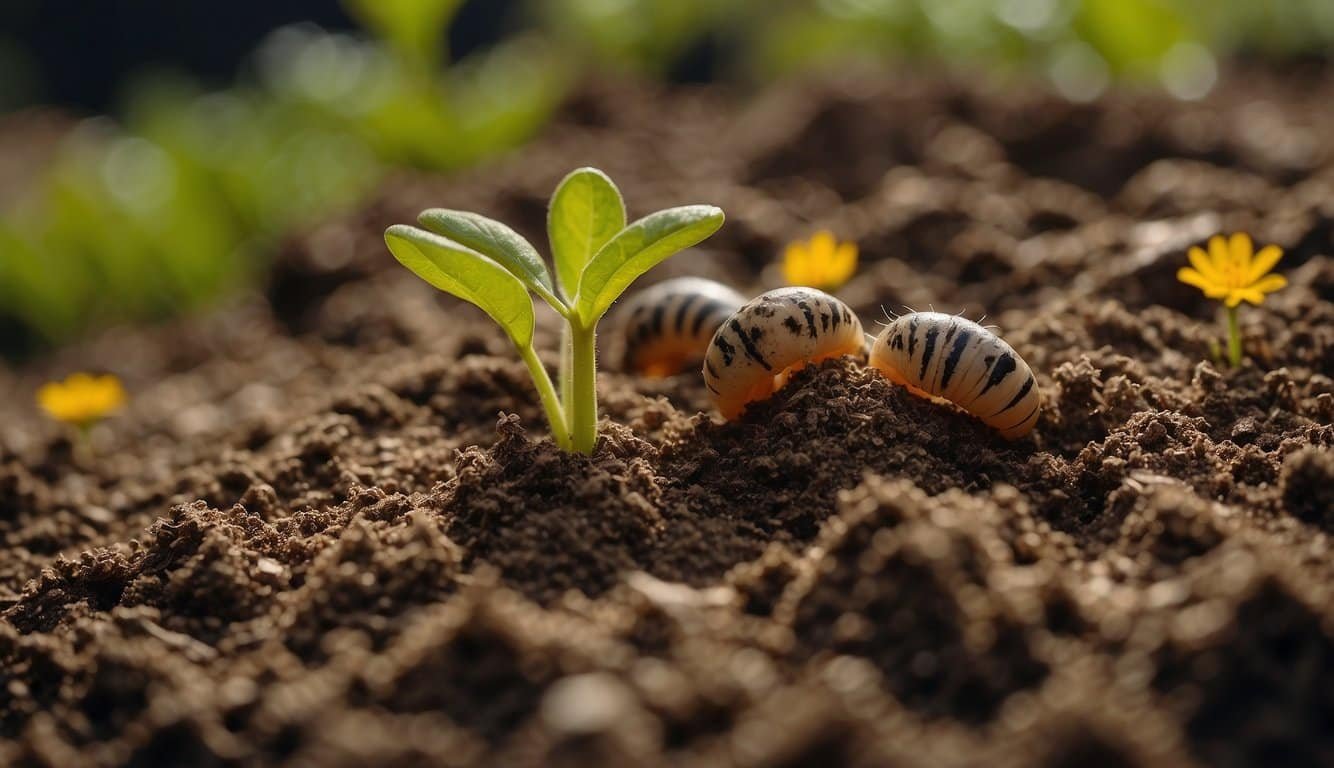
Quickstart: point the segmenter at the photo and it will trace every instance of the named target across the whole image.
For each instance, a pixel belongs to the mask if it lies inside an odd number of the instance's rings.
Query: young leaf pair
[[[505,224],[470,212],[429,208],[418,217],[419,226],[393,225],[385,233],[386,244],[397,260],[433,286],[482,308],[508,334],[530,372],[557,444],[564,449],[592,453],[597,435],[596,364],[596,324],[631,282],[666,258],[707,238],[723,224],[723,211],[711,205],[692,205],[661,210],[627,225],[625,209],[619,190],[605,173],[593,168],[580,168],[563,178],[551,198],[546,228],[557,276],[554,281],[542,257],[528,241]],[[530,292],[542,298],[564,319],[559,394],[533,348],[535,313]]]

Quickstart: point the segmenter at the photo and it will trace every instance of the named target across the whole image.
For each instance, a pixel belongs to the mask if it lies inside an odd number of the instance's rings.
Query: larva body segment
[[[679,373],[701,362],[714,333],[724,320],[745,303],[745,298],[733,289],[718,282],[701,278],[685,277],[661,282],[636,295],[627,304],[621,329],[624,350],[622,368],[646,376],[663,377]]]
[[[892,381],[920,396],[949,401],[1000,432],[1007,439],[1017,439],[1031,432],[1037,422],[1041,405],[1040,391],[1031,368],[1006,342],[989,330],[964,318],[936,312],[916,312],[899,317],[885,327],[872,346],[869,363]]]
[[[721,414],[730,421],[738,418],[750,402],[765,399],[785,383],[791,373],[805,365],[844,355],[864,355],[866,338],[859,320],[847,305],[822,291],[805,287],[788,287],[767,292],[745,304],[723,323],[710,343],[704,365],[704,380]]]

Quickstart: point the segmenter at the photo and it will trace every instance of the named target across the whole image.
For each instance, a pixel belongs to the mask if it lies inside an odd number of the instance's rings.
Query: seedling
[[[1227,314],[1228,342],[1227,348],[1229,364],[1234,368],[1239,366],[1242,358],[1242,347],[1239,323],[1239,306],[1243,300],[1255,306],[1261,305],[1267,294],[1281,289],[1287,285],[1286,277],[1269,273],[1283,256],[1282,250],[1277,245],[1268,245],[1255,254],[1251,238],[1245,233],[1234,233],[1229,239],[1217,234],[1208,241],[1208,252],[1198,247],[1190,247],[1188,256],[1191,266],[1182,268],[1177,272],[1179,281],[1198,288],[1209,298],[1223,301]]]
[[[605,173],[593,168],[580,168],[565,176],[552,195],[548,216],[548,236],[556,273],[554,281],[543,259],[528,241],[505,224],[470,212],[430,208],[418,216],[419,227],[394,224],[385,233],[386,244],[397,260],[431,285],[479,307],[506,331],[531,375],[557,445],[566,450],[592,453],[597,437],[596,358],[596,325],[612,304],[634,280],[670,256],[707,238],[723,224],[724,214],[717,206],[693,205],[661,210],[627,225],[625,209],[619,190]],[[533,347],[535,315],[531,293],[537,294],[564,319],[558,392]]]

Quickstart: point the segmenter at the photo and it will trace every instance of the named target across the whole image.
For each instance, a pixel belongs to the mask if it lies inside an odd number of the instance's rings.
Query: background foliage
[[[446,171],[504,151],[537,131],[578,76],[619,69],[651,77],[693,80],[728,79],[755,84],[812,68],[870,62],[1038,73],[1071,99],[1092,99],[1117,80],[1159,85],[1181,98],[1198,98],[1216,82],[1221,60],[1234,56],[1269,59],[1326,55],[1334,38],[1334,4],[1326,0],[507,0],[345,0],[346,12],[365,26],[363,35],[329,32],[313,26],[283,27],[269,36],[248,59],[235,86],[208,91],[186,78],[161,75],[137,81],[116,117],[86,120],[68,133],[38,176],[0,194],[0,351],[11,356],[65,340],[111,322],[158,319],[207,303],[260,277],[275,238],[300,223],[356,202],[396,165]],[[461,12],[504,16],[495,39],[461,57],[450,56],[448,28]],[[22,44],[0,34],[0,65],[13,74],[0,89],[0,109],[40,87],[22,80]]]

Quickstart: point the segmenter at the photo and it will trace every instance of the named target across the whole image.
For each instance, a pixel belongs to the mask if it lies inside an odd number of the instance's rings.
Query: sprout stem
[[[570,323],[566,322],[562,327],[560,346],[560,368],[558,374],[558,381],[560,400],[563,406],[563,411],[567,426],[574,424],[573,413],[573,398],[572,394],[573,384],[573,348],[572,333]]]
[[[570,427],[574,450],[590,455],[595,447],[597,436],[596,349],[596,333],[594,327],[584,328],[571,317],[570,328],[570,342],[572,349],[570,395]]]
[[[1239,324],[1239,307],[1227,307],[1228,339],[1228,356],[1231,367],[1236,368],[1240,366],[1242,355],[1242,342]]]
[[[530,345],[517,349],[528,368],[549,422],[552,435],[558,447],[567,451],[572,449],[571,437],[562,406],[549,375],[537,356],[535,349]]]

